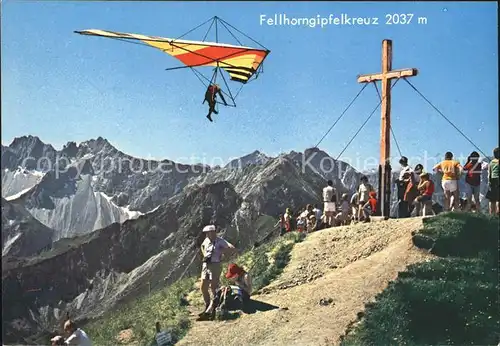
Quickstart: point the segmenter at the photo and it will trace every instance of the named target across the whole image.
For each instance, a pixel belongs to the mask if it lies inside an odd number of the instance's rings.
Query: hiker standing
[[[357,220],[358,211],[357,213],[358,207],[357,209],[358,203],[358,192],[355,192],[351,197],[350,201],[351,209],[351,215],[352,213],[351,219],[353,222]]]
[[[399,161],[399,163],[401,166],[401,170],[399,176],[397,180],[398,194],[399,205],[398,210],[398,214],[399,218],[405,218],[410,216],[410,208],[409,201],[414,199],[418,193],[416,190],[414,174],[412,168],[408,164],[408,157],[402,156]]]
[[[463,170],[467,172],[465,177],[466,187],[466,199],[467,197],[466,211],[470,211],[472,204],[472,199],[474,199],[475,207],[476,212],[480,212],[480,187],[482,170],[481,168],[482,164],[479,160],[480,155],[475,151],[470,154],[467,160]]]
[[[285,218],[283,214],[281,214],[280,213],[278,222],[276,223],[274,227],[278,227],[279,225],[280,231],[280,236],[282,236],[286,233],[286,229]]]
[[[229,256],[230,255],[237,252],[237,249],[231,244],[222,238],[217,236],[215,225],[209,225],[204,227],[203,232],[207,235],[201,246],[201,251],[203,256],[203,260],[201,278],[201,290],[205,304],[205,310],[200,315],[200,317],[205,314],[211,302],[210,294],[209,290],[211,289],[214,299],[220,282],[222,256],[225,255]]]
[[[366,176],[362,176],[360,180],[361,180],[361,183],[358,189],[358,221],[361,221],[363,219],[362,216],[365,204],[368,202],[370,195],[369,197],[370,192],[374,191],[373,185],[369,184],[368,179]]]
[[[340,211],[336,216],[337,224],[342,225],[347,225],[349,222],[349,213],[351,208],[350,205],[348,198],[348,194],[344,193],[341,198]]]
[[[491,161],[488,166],[488,186],[489,188],[486,197],[489,201],[489,211],[491,215],[495,215],[500,212],[499,203],[500,188],[499,179],[500,176],[499,171],[499,163],[500,151],[498,147],[493,150],[494,157]]]
[[[292,230],[292,224],[293,218],[292,213],[290,208],[287,208],[284,216],[285,228],[286,232],[291,232]]]
[[[453,159],[453,154],[450,152],[445,152],[445,160],[437,164],[433,169],[443,174],[441,183],[444,191],[445,198],[445,202],[444,211],[459,210],[459,191],[458,180],[461,175],[462,168],[459,162]],[[453,206],[451,209],[451,200],[453,198]]]
[[[326,219],[326,224],[331,228],[334,224],[334,220],[336,207],[335,202],[336,204],[336,192],[333,186],[333,181],[328,179],[327,186],[323,190],[324,212]]]

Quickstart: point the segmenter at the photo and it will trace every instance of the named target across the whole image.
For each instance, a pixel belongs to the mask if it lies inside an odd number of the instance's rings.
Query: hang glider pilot
[[[211,84],[207,89],[205,94],[205,98],[203,103],[206,101],[209,105],[209,112],[207,116],[208,120],[212,122],[213,121],[211,115],[212,113],[217,114],[219,113],[215,110],[216,100],[217,93],[219,95],[226,106],[227,106],[227,104],[222,94],[221,89],[218,84]]]

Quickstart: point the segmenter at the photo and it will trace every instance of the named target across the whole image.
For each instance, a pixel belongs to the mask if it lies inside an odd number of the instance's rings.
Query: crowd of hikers
[[[436,181],[441,174],[441,186],[444,192],[444,211],[458,210],[480,212],[480,188],[484,166],[477,152],[472,152],[463,166],[458,161],[454,160],[452,152],[447,152],[443,160],[431,169],[438,174],[432,175],[424,170],[423,165],[417,164],[413,169],[405,156],[400,158],[401,171],[395,182],[398,188],[398,218],[437,214],[433,199]],[[323,203],[321,211],[319,204],[310,204],[294,213],[288,207],[277,223],[281,235],[294,231],[309,233],[322,229],[349,224],[355,222],[369,222],[371,217],[380,215],[379,205],[376,192],[366,176],[362,176],[356,191],[350,195],[344,192],[339,198],[332,180],[328,181],[322,192]],[[201,276],[201,289],[206,307],[199,315],[199,320],[213,320],[217,310],[240,310],[249,302],[252,289],[252,282],[250,274],[238,265],[230,263],[225,278],[232,280],[232,285],[220,287],[220,277],[222,270],[222,257],[238,253],[234,246],[222,238],[217,236],[216,226],[211,225],[204,227],[205,239],[200,247],[203,257]],[[489,201],[489,213],[498,214],[499,184],[499,148],[493,150],[494,157],[487,166],[488,191],[485,196]],[[465,174],[465,191],[460,191],[459,181]],[[462,192],[466,198],[459,198]]]
[[[447,211],[462,211],[481,212],[480,193],[483,170],[487,167],[487,176],[488,190],[484,197],[489,201],[489,214],[496,215],[500,210],[499,205],[499,147],[493,150],[493,158],[489,164],[481,161],[478,153],[474,151],[469,156],[464,165],[454,159],[451,152],[446,153],[444,159],[432,168],[433,174],[425,171],[422,164],[417,164],[413,169],[409,164],[407,158],[403,156],[399,161],[401,168],[399,176],[395,181],[397,188],[398,205],[397,214],[398,218],[404,218],[414,216],[434,215],[442,210]],[[369,222],[371,217],[381,215],[376,191],[366,176],[362,176],[357,190],[350,193],[344,193],[339,197],[330,179],[323,191],[323,212],[317,204],[309,204],[294,213],[289,207],[279,216],[279,220],[276,226],[280,226],[282,235],[293,230],[307,233],[326,228],[345,225],[357,222]],[[435,185],[440,180],[444,195],[444,205],[441,206],[433,200]],[[465,190],[460,191],[459,182],[463,177]]]

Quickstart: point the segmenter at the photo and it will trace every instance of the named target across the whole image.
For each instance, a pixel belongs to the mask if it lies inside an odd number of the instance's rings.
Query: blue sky
[[[301,151],[316,144],[362,86],[356,82],[356,75],[380,71],[381,41],[385,38],[393,39],[393,68],[417,67],[420,73],[410,81],[488,155],[498,143],[498,48],[496,3],[429,2],[415,3],[392,2],[382,3],[301,2],[297,3],[219,2],[36,2],[4,0],[2,6],[2,144],[9,144],[14,137],[31,134],[59,148],[68,141],[80,142],[101,135],[121,150],[137,157],[169,158],[175,161],[213,163],[216,156],[224,160],[259,150],[270,155],[292,150]],[[177,37],[215,15],[220,17],[272,50],[259,79],[244,87],[237,99],[238,108],[221,108],[214,124],[206,120],[207,105],[201,105],[205,88],[189,70],[165,71],[168,67],[180,66],[178,61],[158,50],[108,39],[77,35],[72,31],[93,28],[170,37]],[[404,82],[400,81],[393,90],[392,106],[393,130],[405,156],[443,155],[446,150],[467,154],[474,148]],[[378,103],[378,97],[373,86],[369,86],[319,146],[335,158]],[[280,13],[292,17],[340,16],[343,12],[351,17],[379,17],[379,26],[327,26],[323,28],[260,25],[260,15],[273,16]],[[357,161],[366,157],[379,158],[380,109],[342,156],[359,168]],[[409,25],[385,25],[385,15],[390,13],[413,13],[414,17]],[[186,39],[202,39],[208,25],[189,34]],[[220,40],[236,43],[230,35],[220,28]],[[417,23],[418,17],[427,17],[427,25]],[[246,46],[252,42],[237,34]],[[399,156],[393,141],[392,156]]]

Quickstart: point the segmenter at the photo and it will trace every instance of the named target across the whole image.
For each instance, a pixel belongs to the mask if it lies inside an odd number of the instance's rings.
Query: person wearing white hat
[[[217,236],[217,229],[215,225],[208,225],[204,227],[203,232],[207,235],[201,246],[201,251],[203,256],[203,260],[201,278],[201,290],[205,304],[205,310],[199,316],[205,315],[211,301],[209,289],[211,289],[214,298],[219,285],[222,268],[221,264],[223,255],[229,256],[237,252],[237,249],[231,244],[222,238]]]

